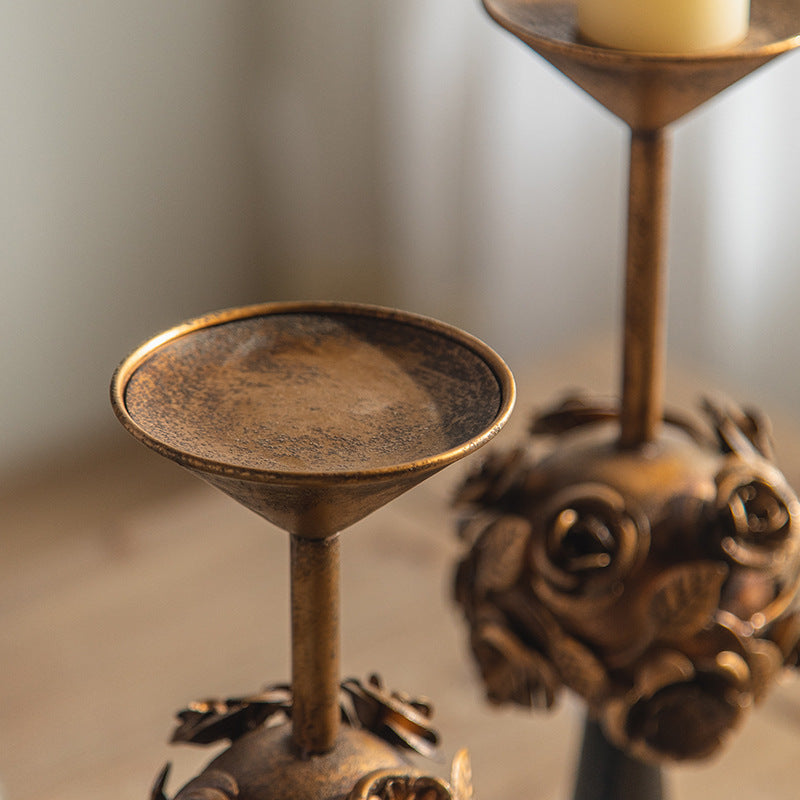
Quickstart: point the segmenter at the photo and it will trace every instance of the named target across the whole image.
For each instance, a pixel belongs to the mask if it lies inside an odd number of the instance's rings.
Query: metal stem
[[[339,697],[340,668],[339,663],[340,642],[339,627],[339,545],[338,534],[317,540],[291,535],[292,688],[293,692],[292,725],[292,740],[301,757],[328,752],[335,744],[340,722]]]
[[[666,253],[668,218],[668,197],[669,137],[665,128],[642,131],[633,130],[631,134],[627,258],[625,301],[621,425],[620,444],[624,447],[635,447],[655,439],[662,418],[665,333],[664,302],[666,290]]]

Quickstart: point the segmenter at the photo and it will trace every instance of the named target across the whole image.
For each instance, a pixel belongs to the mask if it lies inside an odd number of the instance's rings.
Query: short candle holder
[[[800,503],[773,462],[768,425],[760,413],[706,402],[704,420],[664,411],[665,289],[670,125],[755,69],[800,45],[800,0],[753,0],[750,33],[743,42],[726,50],[692,55],[661,55],[613,50],[587,43],[578,35],[575,0],[483,0],[488,14],[630,126],[631,135],[621,403],[575,396],[536,417],[531,428],[540,454],[542,441],[549,442],[549,455],[540,457],[526,448],[492,456],[462,488],[460,501],[472,509],[463,533],[472,546],[457,568],[456,593],[470,626],[470,642],[492,702],[549,707],[563,685],[583,696],[589,706],[583,756],[575,792],[576,800],[661,798],[660,764],[714,754],[753,703],[760,701],[783,667],[797,666],[800,634]]]
[[[469,782],[465,758],[456,759],[451,783],[412,771],[396,746],[403,745],[426,753],[436,743],[426,704],[383,690],[381,683],[339,680],[339,532],[491,439],[505,423],[514,404],[515,384],[505,364],[486,345],[459,330],[423,317],[370,306],[322,303],[286,303],[241,308],[209,315],[169,330],[139,348],[119,367],[112,381],[112,403],[119,420],[136,439],[196,474],[291,535],[292,686],[273,686],[252,697],[197,703],[182,712],[174,740],[204,744],[229,738],[232,745],[175,796],[175,800],[241,800],[429,797],[433,800],[468,800]],[[166,770],[153,788],[153,800],[165,799]]]

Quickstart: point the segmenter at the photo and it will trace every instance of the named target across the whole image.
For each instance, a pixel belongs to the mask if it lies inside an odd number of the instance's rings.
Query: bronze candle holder
[[[705,757],[716,752],[750,707],[760,701],[782,669],[798,665],[800,558],[800,503],[773,462],[768,424],[759,412],[705,401],[703,420],[663,410],[669,126],[763,64],[800,45],[799,0],[753,0],[750,34],[743,43],[719,53],[668,56],[610,50],[580,40],[574,0],[483,0],[490,15],[625,122],[631,130],[627,253],[621,402],[574,396],[535,417],[531,429],[535,441],[509,453],[493,455],[462,488],[459,501],[471,509],[462,532],[470,546],[457,571],[456,595],[470,626],[470,641],[491,701],[549,708],[563,686],[585,698],[589,719],[584,747],[592,754],[579,775],[576,799],[660,797],[660,774],[645,765]]]
[[[427,702],[384,690],[378,679],[341,681],[339,662],[339,532],[443,468],[468,455],[491,439],[504,426],[514,404],[515,386],[508,368],[487,346],[467,334],[427,318],[376,307],[325,303],[284,303],[235,309],[205,316],[169,330],[136,350],[118,369],[112,381],[112,404],[120,421],[132,435],[159,454],[180,464],[291,535],[292,685],[273,685],[250,697],[200,701],[181,712],[173,740],[203,744],[229,739],[232,745],[175,795],[175,800],[304,800],[424,797],[433,800],[469,800],[469,764],[463,754],[456,758],[450,783],[413,770],[401,754],[404,748],[430,754],[437,741]],[[167,770],[162,771],[151,794],[152,800],[166,800]]]

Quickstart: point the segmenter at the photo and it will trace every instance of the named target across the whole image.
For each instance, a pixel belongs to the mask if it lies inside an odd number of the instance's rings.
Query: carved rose
[[[449,784],[441,778],[425,775],[415,770],[400,773],[392,769],[379,770],[369,773],[359,780],[345,800],[473,800],[472,777],[469,757],[466,750],[460,750],[454,758],[451,769],[451,776]]]
[[[735,466],[723,471],[717,478],[717,506],[720,522],[719,536],[721,549],[732,561],[743,566],[761,568],[769,566],[791,534],[793,516],[798,514],[798,500],[783,480],[770,481],[765,477],[754,475],[748,470]]]
[[[728,683],[718,676],[700,673],[691,680],[667,685],[648,697],[641,699],[630,708],[626,721],[625,732],[635,751],[640,750],[646,754],[671,759],[700,758],[714,753],[741,716],[741,707],[729,701],[727,695]]]
[[[623,697],[610,701],[604,710],[603,722],[610,739],[639,758],[650,761],[678,760],[702,758],[715,752],[740,721],[746,709],[760,701],[780,670],[783,658],[778,646],[768,641],[741,637],[725,625],[716,623],[703,635],[690,639],[682,650],[662,649],[651,652],[638,663],[633,689]]]
[[[624,498],[612,488],[597,484],[582,484],[558,493],[545,508],[541,516],[542,523],[532,541],[531,556],[535,582],[541,583],[551,601],[558,597],[597,601],[614,598],[621,587],[621,581],[649,549],[649,526],[644,518],[627,507]]]
[[[603,726],[610,739],[640,760],[658,762],[703,757],[716,751],[724,737],[735,725],[743,710],[735,698],[728,675],[698,670],[689,658],[677,651],[660,651],[639,664],[634,688],[623,698],[610,702],[604,710]]]
[[[472,632],[471,643],[473,653],[479,666],[486,689],[487,699],[494,704],[514,703],[525,707],[552,708],[561,683],[550,661],[542,654],[525,646],[502,622],[485,620],[475,625]]]

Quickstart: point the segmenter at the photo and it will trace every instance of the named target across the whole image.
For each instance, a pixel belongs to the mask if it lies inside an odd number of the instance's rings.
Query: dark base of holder
[[[588,718],[584,728],[584,734],[576,780],[573,800],[664,800],[662,772],[658,766],[647,764],[631,758],[608,742],[599,725]]]

